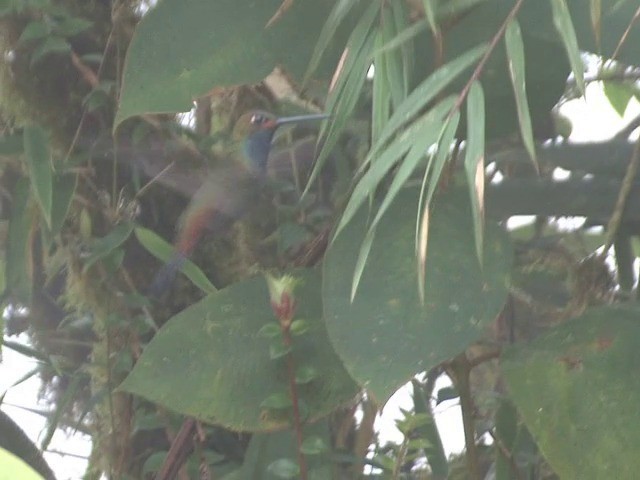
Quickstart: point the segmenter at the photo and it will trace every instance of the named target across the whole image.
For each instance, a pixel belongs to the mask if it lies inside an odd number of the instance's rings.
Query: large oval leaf
[[[265,280],[259,277],[238,283],[209,296],[175,316],[157,333],[130,374],[120,388],[201,420],[241,431],[266,431],[287,427],[287,422],[264,414],[261,404],[271,395],[288,391],[286,376],[286,358],[270,359],[270,344],[274,341],[257,334],[266,323],[274,321]],[[328,340],[324,325],[321,320],[320,281],[318,272],[309,271],[296,273],[304,282],[296,291],[298,317],[309,321],[310,330],[303,335],[294,337],[293,353],[297,367],[309,366],[316,369],[317,375],[312,381],[300,386],[299,395],[306,405],[311,419],[323,416],[356,395],[358,388],[341,365]]]
[[[128,117],[144,113],[189,111],[194,99],[207,93],[214,87],[259,82],[271,72],[276,65],[282,65],[299,79],[306,68],[322,27],[322,19],[326,18],[335,2],[328,0],[296,0],[271,26],[265,27],[282,3],[282,0],[164,0],[148,13],[139,24],[127,54],[120,105],[116,118],[115,126]],[[344,42],[334,42],[342,48]],[[326,58],[335,60],[335,55]]]
[[[628,307],[612,307],[593,309],[582,316],[558,327],[527,345],[518,345],[505,352],[502,358],[502,366],[512,398],[544,455],[560,478],[578,478],[584,480],[610,478],[635,478],[640,468],[640,458],[637,454],[637,447],[640,442],[640,431],[637,427],[640,421],[638,406],[640,402],[640,309],[636,305]]]
[[[482,334],[484,328],[499,312],[506,296],[512,254],[505,235],[494,225],[487,225],[484,255],[484,271],[481,271],[475,250],[472,219],[467,194],[460,191],[441,197],[433,207],[430,229],[426,275],[425,302],[421,304],[418,293],[414,235],[419,189],[411,188],[401,193],[378,225],[374,241],[354,301],[350,302],[351,281],[359,249],[366,230],[366,212],[362,209],[332,244],[324,263],[323,301],[327,328],[334,347],[353,377],[372,392],[379,402],[385,402],[394,391],[414,374],[428,369],[457,354]]]

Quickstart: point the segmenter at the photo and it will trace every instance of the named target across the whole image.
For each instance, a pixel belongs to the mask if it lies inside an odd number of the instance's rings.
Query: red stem
[[[306,461],[305,457],[302,451],[303,436],[302,423],[300,416],[299,402],[295,378],[295,364],[291,351],[287,356],[287,363],[290,397],[292,402],[293,412],[294,429],[296,436],[298,461],[300,470],[300,476],[301,480],[307,480],[308,476]],[[282,329],[284,344],[288,347],[292,347],[292,340],[289,328],[291,322],[283,322]]]

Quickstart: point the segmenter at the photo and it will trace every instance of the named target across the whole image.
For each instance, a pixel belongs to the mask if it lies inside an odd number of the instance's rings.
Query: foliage
[[[640,37],[638,0],[561,0],[268,0],[78,2],[73,0],[0,0],[0,181],[2,185],[4,346],[35,359],[52,409],[41,447],[45,450],[56,428],[74,427],[90,433],[94,444],[86,478],[195,478],[208,472],[215,478],[483,478],[492,470],[496,479],[628,477],[636,469],[635,439],[637,304],[638,167],[640,144],[628,141],[638,119],[608,143],[578,145],[554,140],[572,129],[560,106],[597,83],[620,116],[634,98],[639,99]],[[257,108],[284,114],[326,111],[332,116],[319,127],[279,128],[269,161],[267,186],[241,220],[220,217],[188,261],[180,263],[181,276],[161,299],[147,294],[151,276],[174,254],[170,243],[185,207],[204,179],[229,165],[233,126],[242,113]],[[447,459],[433,411],[436,403],[455,398],[462,408],[466,449],[462,456]],[[374,434],[374,418],[393,393],[409,382],[414,405],[396,422],[404,440],[383,445]],[[535,223],[508,229],[510,217],[535,215]],[[581,217],[580,227],[560,228],[557,217]],[[26,330],[31,342],[27,347],[9,338]],[[444,374],[454,385],[436,392],[435,383]],[[571,175],[563,183],[555,179],[559,168]]]

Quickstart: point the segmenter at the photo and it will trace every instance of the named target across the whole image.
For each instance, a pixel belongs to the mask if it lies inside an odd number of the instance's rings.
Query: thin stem
[[[392,480],[399,480],[401,473],[401,468],[404,463],[408,450],[409,442],[409,436],[405,435],[397,456],[393,471],[391,476]]]
[[[295,378],[295,362],[291,351],[287,356],[287,365],[290,396],[292,402],[294,429],[296,436],[297,453],[301,480],[307,480],[308,476],[307,469],[306,460],[302,450],[303,437],[302,424],[300,413],[298,393]],[[288,347],[292,347],[292,339],[290,329],[291,322],[281,322],[282,332],[284,344]]]
[[[634,24],[640,17],[640,6],[636,11],[629,24],[625,31],[621,37],[616,48],[613,53],[611,59],[615,59],[627,38]]]
[[[454,113],[460,109],[474,82],[478,80],[488,60],[495,49],[498,43],[503,36],[509,22],[514,19],[525,0],[518,0],[512,8],[497,32],[492,39],[485,53],[478,63],[467,83],[460,93],[454,105],[448,115],[448,119],[452,117]]]

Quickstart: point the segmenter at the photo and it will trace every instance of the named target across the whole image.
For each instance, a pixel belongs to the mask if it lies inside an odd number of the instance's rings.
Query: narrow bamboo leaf
[[[444,18],[460,14],[467,10],[468,10],[480,3],[488,1],[489,0],[451,0],[447,2],[442,2],[438,11],[438,18]]]
[[[371,224],[370,229],[374,228],[380,220],[400,190],[404,185],[416,168],[421,160],[425,158],[429,147],[438,141],[438,134],[442,129],[445,115],[448,113],[455,103],[455,96],[449,96],[442,101],[422,118],[415,123],[419,123],[419,128],[413,136],[412,140],[413,144],[410,151],[402,162],[398,169],[383,201],[380,206]]]
[[[357,183],[344,210],[343,214],[334,234],[334,239],[347,224],[368,197],[370,193],[374,191],[378,184],[403,155],[411,148],[411,143],[416,136],[416,134],[421,128],[422,122],[416,122],[411,125],[395,139],[386,148]]]
[[[418,205],[418,217],[416,221],[416,244],[418,271],[418,285],[420,297],[420,301],[424,302],[424,288],[426,284],[426,271],[427,249],[429,226],[429,210],[432,198],[439,183],[440,177],[447,159],[450,157],[452,144],[460,119],[460,112],[456,111],[446,122],[441,131],[436,154],[430,160],[423,179]],[[425,187],[427,191],[425,196]]]
[[[451,154],[451,150],[460,119],[460,112],[456,111],[450,117],[444,125],[441,131],[436,154],[429,163],[430,164],[425,175],[425,180],[428,184],[427,193],[425,199],[425,204],[429,206],[440,180],[441,175],[445,165]]]
[[[73,174],[62,174],[54,176],[53,183],[53,190],[51,216],[51,233],[55,235],[59,232],[67,216],[69,208],[75,192],[77,181],[77,175]]]
[[[99,238],[92,239],[89,245],[90,254],[88,256],[85,262],[83,269],[86,273],[94,264],[100,260],[105,259],[123,244],[129,237],[133,229],[133,224],[129,222],[125,222],[115,226],[107,235]]]
[[[70,383],[67,385],[62,399],[56,402],[56,408],[51,417],[47,423],[47,428],[41,444],[41,450],[47,450],[55,432],[57,429],[63,414],[68,408],[71,402],[74,401],[80,387],[81,376],[76,374],[71,379]]]
[[[356,260],[351,288],[350,300],[352,303],[356,295],[358,286],[362,277],[362,274],[375,237],[375,229],[370,229],[365,236],[360,248],[357,260]]]
[[[385,53],[397,49],[423,32],[427,27],[427,23],[423,21],[417,21],[399,32],[394,38],[387,43],[381,46],[379,50],[375,53]]]
[[[365,160],[366,165],[379,151],[384,145],[404,124],[408,122],[429,103],[434,99],[459,75],[474,64],[486,50],[486,45],[482,44],[461,55],[454,60],[442,66],[415,88],[398,108],[394,112],[377,142],[372,147]]]
[[[601,40],[602,8],[602,4],[601,0],[590,0],[590,14],[591,18],[592,28],[594,35],[597,52],[595,53],[601,53]]]
[[[565,0],[550,0],[553,12],[553,22],[563,42],[565,48],[567,52],[568,58],[580,92],[584,95],[585,90],[584,75],[584,67],[581,56],[573,23]]]
[[[425,11],[425,15],[430,27],[433,34],[437,34],[439,30],[437,23],[436,12],[436,6],[434,0],[423,0],[422,3]]]
[[[403,100],[408,94],[413,78],[415,62],[415,53],[414,44],[411,38],[401,44],[400,49],[400,55],[402,67],[403,95]],[[411,25],[410,19],[411,13],[408,8],[407,2],[390,2],[395,24],[395,29],[397,33],[396,37],[400,34],[408,29]]]
[[[425,450],[425,453],[434,478],[445,479],[449,476],[447,458],[439,432],[433,414],[430,404],[432,399],[427,398],[423,389],[418,381],[412,379],[414,411],[417,414],[429,415],[431,421],[426,423],[417,429],[420,438],[426,439],[432,447]]]
[[[51,217],[53,181],[52,169],[49,146],[49,141],[46,133],[40,126],[34,125],[24,127],[24,148],[25,154],[29,168],[30,178],[34,193],[42,212],[44,218],[48,226],[51,226]]]
[[[383,68],[376,71],[374,75],[383,75],[387,78],[391,94],[392,101],[394,108],[398,107],[406,97],[407,87],[404,76],[401,52],[388,52],[384,54],[386,60],[383,64]],[[395,22],[391,8],[383,8],[381,18],[381,32],[385,42],[392,40],[397,34]]]
[[[319,135],[321,146],[319,153],[303,194],[304,197],[317,177],[330,153],[337,143],[340,135],[344,129],[361,93],[367,73],[372,61],[372,54],[375,38],[374,21],[378,14],[379,8],[379,2],[372,2],[361,18],[349,39],[346,49],[346,57],[337,81],[327,100],[327,109],[332,115],[331,121],[325,123]]]
[[[8,348],[14,351],[31,359],[36,360],[48,365],[52,365],[51,359],[44,353],[34,348],[19,342],[15,341],[8,340],[4,340],[3,346]]]
[[[416,250],[418,273],[417,271],[419,300],[421,305],[424,306],[425,302],[425,293],[424,293],[426,281],[426,268],[428,241],[429,231],[430,213],[429,206],[427,205],[422,206],[422,216],[417,223],[419,230],[417,234]],[[423,189],[421,189],[419,203],[422,197]],[[420,212],[420,205],[417,211]]]
[[[484,249],[483,243],[484,233],[484,185],[485,123],[485,103],[483,90],[479,82],[474,82],[467,98],[467,134],[465,158],[465,170],[471,201],[476,249],[480,265],[484,264],[482,256]]]
[[[371,136],[372,142],[375,142],[388,120],[391,113],[390,106],[390,102],[391,96],[386,76],[384,75],[374,75],[372,91]],[[374,67],[376,71],[384,71],[385,56],[379,53],[379,46],[383,44],[384,38],[380,31],[376,33],[376,53],[374,53]]]
[[[531,119],[526,90],[524,47],[521,31],[518,22],[514,18],[507,26],[505,34],[505,41],[509,65],[509,69],[516,102],[519,124],[523,142],[537,170],[538,170]]]
[[[311,56],[307,70],[305,74],[303,83],[306,83],[317,68],[324,53],[334,37],[337,30],[342,22],[354,6],[360,0],[338,0],[334,6],[322,28],[321,32],[313,52]]]
[[[11,217],[9,223],[7,243],[5,277],[5,286],[7,290],[18,302],[29,303],[31,296],[32,288],[30,270],[30,234],[32,219],[29,210],[29,181],[25,179],[19,179],[12,194]]]
[[[135,227],[134,232],[137,239],[144,248],[150,253],[163,262],[169,262],[174,253],[173,246],[167,242],[154,232],[148,229],[141,227]],[[217,290],[200,268],[191,261],[187,260],[182,268],[182,271],[192,283],[206,293],[212,293]]]

